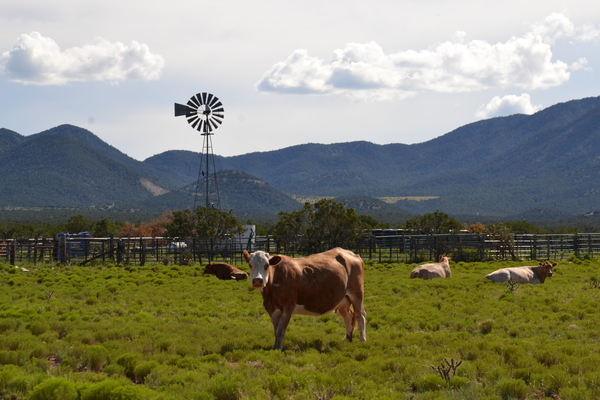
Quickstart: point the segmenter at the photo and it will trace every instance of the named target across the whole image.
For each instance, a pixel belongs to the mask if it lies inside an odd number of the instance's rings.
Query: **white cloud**
[[[0,55],[0,71],[9,80],[26,84],[43,85],[61,85],[77,81],[106,81],[114,83],[128,79],[155,80],[159,79],[164,65],[164,59],[161,55],[152,54],[147,45],[132,41],[129,46],[119,42],[112,43],[100,38],[96,39],[92,44],[86,44],[81,47],[72,47],[62,51],[57,43],[53,39],[43,36],[37,31],[30,34],[22,34],[13,49]]]
[[[538,105],[532,105],[530,95],[526,93],[524,93],[519,96],[515,95],[507,95],[502,97],[498,96],[494,97],[488,104],[481,105],[475,115],[480,119],[516,114],[532,114],[542,109],[542,106]]]
[[[349,43],[342,49],[334,50],[331,62],[327,63],[309,55],[307,50],[297,50],[284,61],[275,64],[255,86],[259,91],[285,93],[320,94],[346,94],[351,96],[380,99],[401,98],[425,91],[448,93],[470,92],[493,88],[504,88],[515,87],[529,90],[550,88],[560,85],[569,80],[571,71],[581,68],[587,62],[583,57],[571,65],[559,60],[553,61],[552,45],[560,38],[571,37],[580,40],[593,40],[599,36],[599,31],[590,25],[578,29],[564,14],[553,13],[542,22],[533,25],[530,31],[519,37],[512,37],[503,43],[491,44],[481,40],[466,41],[464,32],[458,31],[453,39],[424,50],[409,50],[386,54],[376,42],[360,43]]]

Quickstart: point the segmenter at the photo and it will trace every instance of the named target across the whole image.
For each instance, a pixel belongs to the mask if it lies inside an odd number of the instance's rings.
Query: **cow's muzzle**
[[[252,287],[255,288],[260,289],[264,287],[263,279],[261,278],[256,278],[252,279]]]

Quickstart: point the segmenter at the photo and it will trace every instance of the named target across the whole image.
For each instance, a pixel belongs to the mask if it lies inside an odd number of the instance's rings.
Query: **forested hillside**
[[[324,145],[311,143],[272,151],[252,153],[231,157],[214,156],[219,171],[221,206],[243,216],[272,215],[302,206],[291,197],[320,197],[389,198],[403,198],[379,213],[405,215],[431,212],[438,210],[453,214],[480,216],[487,218],[534,215],[538,218],[581,215],[600,209],[600,190],[598,186],[600,139],[600,96],[557,104],[531,115],[515,115],[474,122],[423,143],[379,145],[364,141]],[[201,154],[189,151],[170,150],[139,162],[104,142],[87,130],[70,125],[62,125],[27,137],[6,129],[0,129],[0,207],[96,207],[108,204],[140,211],[191,207]],[[359,202],[357,207],[366,206],[368,202]],[[359,212],[376,212],[358,208]]]

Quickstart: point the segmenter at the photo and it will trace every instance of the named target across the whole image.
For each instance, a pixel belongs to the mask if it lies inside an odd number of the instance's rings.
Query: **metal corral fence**
[[[245,241],[237,239],[165,238],[148,237],[106,238],[79,237],[75,235],[53,238],[0,240],[0,262],[7,262],[11,264],[26,263],[56,262],[85,265],[108,262],[126,265],[143,265],[156,263],[185,265],[218,261],[232,263],[243,263],[242,251],[264,250],[272,254],[283,254],[283,248],[270,236],[258,236]],[[354,251],[365,259],[380,262],[399,262],[408,263],[435,260],[441,254],[448,254],[456,261],[472,262],[490,260],[563,260],[571,258],[600,257],[600,233],[547,235],[513,234],[510,244],[484,234],[416,235],[396,232],[392,234],[369,235]]]

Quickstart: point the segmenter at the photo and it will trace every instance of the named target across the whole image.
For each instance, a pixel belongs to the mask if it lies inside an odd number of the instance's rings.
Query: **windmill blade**
[[[198,95],[192,96],[191,100],[195,103],[198,104],[198,108],[199,107],[203,104],[202,102],[202,98],[200,93],[196,94]]]
[[[213,127],[214,123],[214,121],[210,120],[206,122],[208,123],[207,124],[209,128],[209,131],[213,131],[211,130],[216,129],[216,126]]]
[[[218,123],[219,126],[222,122],[222,119],[217,118],[219,117],[213,116],[211,119],[211,121],[214,123],[212,124],[217,123]]]
[[[199,104],[197,104],[197,101],[193,96],[187,103],[188,106],[194,110],[196,110],[199,106]]]
[[[194,110],[192,109],[186,105],[175,103],[175,116],[179,116],[186,115],[190,112]]]
[[[207,94],[208,93],[204,92],[202,94],[202,104],[207,104]]]
[[[211,108],[212,108],[212,104],[210,103],[213,103],[216,98],[217,100],[216,96],[215,96],[210,93],[207,94],[207,99],[206,104]]]
[[[197,124],[201,121],[200,119],[194,116],[193,118],[188,119],[188,124],[189,122],[192,127],[192,128],[196,129]]]

